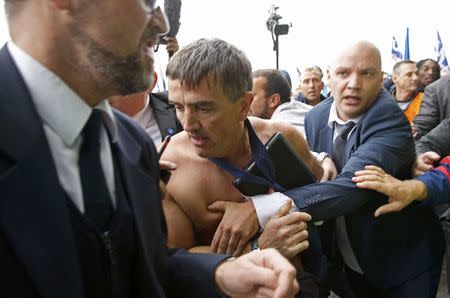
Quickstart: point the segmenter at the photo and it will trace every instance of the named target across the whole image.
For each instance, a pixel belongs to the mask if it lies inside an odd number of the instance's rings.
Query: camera
[[[286,24],[279,24],[279,21],[282,17],[277,13],[278,7],[274,5],[273,4],[271,8],[269,11],[269,16],[266,22],[267,29],[272,32],[272,34],[276,35],[276,36],[280,35],[284,35],[288,34],[290,25]]]

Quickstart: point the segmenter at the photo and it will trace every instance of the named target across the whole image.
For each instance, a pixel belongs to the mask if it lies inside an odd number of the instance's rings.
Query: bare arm
[[[190,249],[196,244],[195,240],[194,229],[192,223],[181,207],[168,195],[162,202],[164,212],[166,219],[168,233],[167,244],[168,248],[181,248]]]

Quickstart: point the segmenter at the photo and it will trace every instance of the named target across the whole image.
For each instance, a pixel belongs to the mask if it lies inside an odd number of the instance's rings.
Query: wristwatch
[[[251,251],[260,250],[259,243],[258,245],[259,236],[258,234],[256,235],[252,238],[250,243],[251,247]]]
[[[316,159],[321,165],[325,159],[325,158],[329,157],[331,158],[329,154],[325,152],[320,152],[316,157]]]

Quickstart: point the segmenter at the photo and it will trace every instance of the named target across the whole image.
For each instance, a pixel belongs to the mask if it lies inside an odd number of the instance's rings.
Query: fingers
[[[176,164],[170,161],[164,160],[159,160],[159,166],[161,170],[175,170],[177,166]]]
[[[374,215],[375,217],[379,217],[381,215],[402,210],[403,206],[404,207],[402,203],[398,201],[394,201],[380,207],[376,210]]]
[[[280,223],[279,224],[283,226],[283,225],[287,225],[294,224],[302,223],[306,226],[308,225],[305,223],[311,220],[311,216],[307,213],[303,212],[293,212],[289,214],[279,219],[278,219]]]
[[[302,252],[309,248],[309,241],[307,240],[303,240],[289,247],[285,252],[285,257],[289,258],[289,259],[294,257],[298,255]]]
[[[208,206],[207,207],[208,210],[214,212],[224,212],[226,210],[226,206],[227,202],[225,201],[215,201],[215,202],[211,204]]]
[[[238,256],[242,255],[243,252],[247,244],[247,241],[246,241],[241,238],[239,241],[234,253],[233,254],[234,256]]]
[[[287,272],[283,272],[279,275],[278,282],[278,286],[275,291],[275,293],[270,297],[279,298],[283,298],[294,297],[297,292],[298,294],[298,292],[300,288],[298,283],[295,277],[295,273],[293,279],[291,273]]]
[[[236,254],[235,254],[239,241],[239,237],[235,234],[233,233],[229,239],[229,241],[228,241],[225,253],[228,255],[231,255],[236,256]],[[219,248],[220,250],[220,246],[219,244]]]
[[[384,192],[383,191],[384,184],[382,182],[374,180],[366,180],[368,181],[357,182],[356,184],[359,188],[375,190],[380,192]]]
[[[329,172],[324,170],[323,174],[320,180],[320,182],[322,182],[326,181],[331,180],[330,178],[330,174]]]
[[[418,176],[423,174],[427,171],[430,170],[434,167],[434,163],[439,160],[440,160],[440,155],[435,152],[431,151],[428,151],[419,155],[416,159],[416,160],[413,166],[413,174],[414,176]]]
[[[431,151],[429,151],[422,154],[421,154],[426,162],[429,163],[433,163],[439,160],[440,160],[440,155],[435,152]]]
[[[290,200],[289,200],[285,203],[284,203],[276,213],[277,214],[274,214],[272,218],[280,218],[285,215],[289,213],[289,209],[290,210],[292,205],[292,201]]]
[[[219,244],[222,237],[223,230],[222,230],[220,226],[219,226],[216,231],[214,235],[213,239],[211,243],[211,248],[212,252],[217,253],[218,247]]]
[[[229,230],[225,230],[222,232],[222,236],[220,239],[217,250],[217,253],[221,254],[225,254],[227,250],[231,236],[231,234]]]

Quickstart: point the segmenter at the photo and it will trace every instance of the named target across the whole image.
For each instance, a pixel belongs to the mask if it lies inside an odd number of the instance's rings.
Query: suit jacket
[[[78,257],[66,202],[66,195],[59,183],[58,176],[43,127],[26,86],[6,47],[0,51],[0,235],[0,274],[1,278],[0,291],[2,297],[10,297],[75,298],[84,297],[84,293]],[[193,255],[180,251],[168,252],[164,245],[166,232],[165,221],[162,211],[158,184],[159,170],[154,145],[145,133],[129,118],[115,111],[118,127],[117,158],[124,177],[124,185],[134,214],[141,257],[137,271],[136,284],[138,290],[133,297],[164,297],[165,288],[170,283],[175,296],[189,289],[199,296],[209,297],[214,294],[213,271],[223,256],[205,256]]]
[[[429,85],[425,89],[419,113],[415,117],[413,121],[418,133],[417,139],[425,135],[436,126],[448,115],[450,115],[450,76],[445,76]]]
[[[399,107],[386,91],[381,91],[373,105],[366,111],[347,141],[343,161],[343,169],[335,180],[306,186],[284,193],[294,199],[295,203],[302,211],[309,212],[315,220],[331,219],[337,216],[346,215],[347,228],[350,241],[359,264],[369,281],[377,287],[388,288],[398,285],[426,270],[434,263],[441,261],[444,246],[442,230],[433,210],[424,206],[413,206],[397,213],[375,218],[373,214],[376,207],[387,201],[385,197],[376,192],[357,188],[351,180],[355,171],[363,169],[365,165],[373,164],[384,168],[388,173],[403,179],[409,177],[415,156],[414,147],[410,126]],[[333,141],[333,129],[329,127],[327,122],[333,98],[329,98],[312,109],[306,116],[306,131],[308,142],[313,151],[331,153]],[[330,240],[335,229],[328,230]]]
[[[168,91],[162,91],[164,92],[152,93],[149,94],[150,98],[150,106],[153,110],[162,138],[163,140],[169,133],[170,130],[175,134],[183,130],[182,126],[178,120],[176,114],[175,110],[169,105],[168,98]]]

